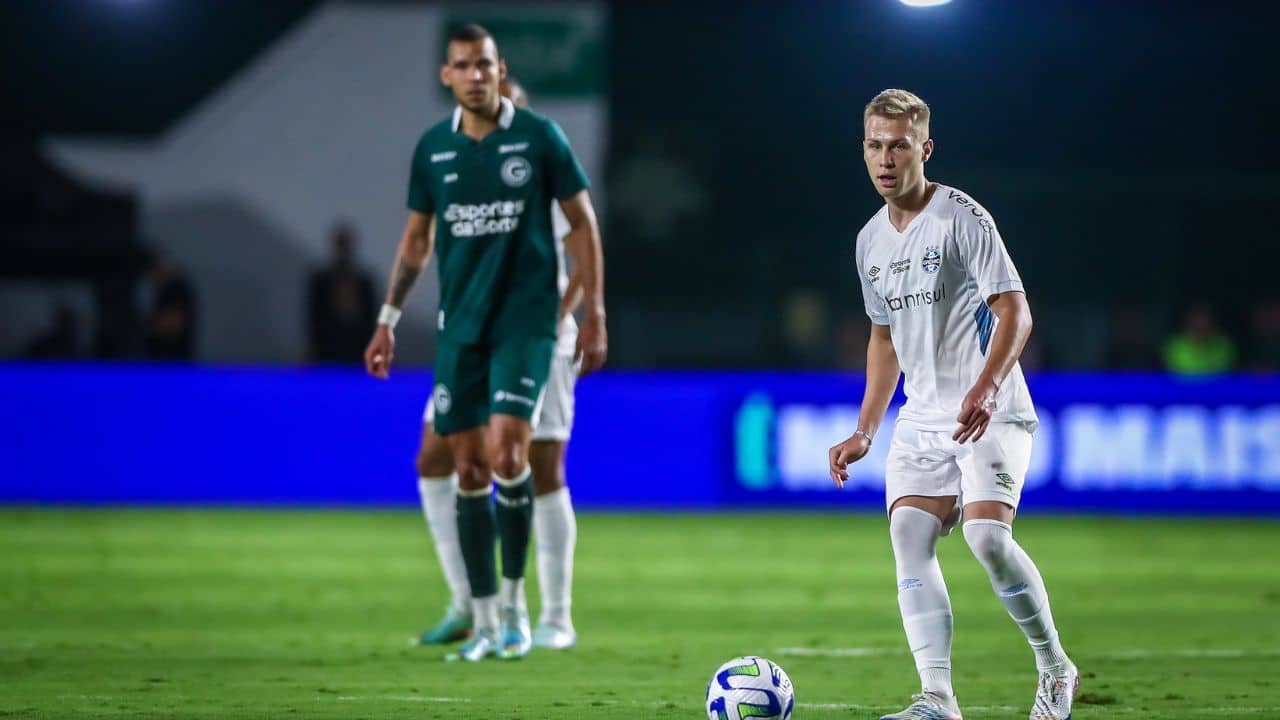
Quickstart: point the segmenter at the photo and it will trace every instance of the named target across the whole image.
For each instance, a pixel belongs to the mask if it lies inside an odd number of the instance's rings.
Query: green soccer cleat
[[[533,647],[540,648],[562,650],[573,648],[576,644],[576,632],[571,628],[548,622],[540,622],[533,633]]]
[[[470,612],[458,610],[450,605],[446,610],[444,616],[438,624],[419,635],[417,645],[433,645],[448,644],[465,639],[472,633],[473,621]]]
[[[503,659],[513,660],[525,657],[532,648],[532,640],[527,610],[516,606],[504,606],[500,609],[501,625],[501,647],[498,655]]]
[[[469,640],[461,645],[456,652],[448,654],[444,658],[446,662],[477,662],[489,657],[498,656],[500,648],[497,633],[490,630],[481,630],[474,633]]]

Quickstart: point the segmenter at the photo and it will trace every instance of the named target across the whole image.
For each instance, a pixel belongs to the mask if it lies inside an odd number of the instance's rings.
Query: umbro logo
[[[1012,490],[1014,483],[1014,481],[1010,474],[1006,473],[996,473],[996,484],[1008,490]]]
[[[879,274],[881,270],[879,266],[872,266],[868,271],[867,275],[869,279],[873,282],[879,279]]]

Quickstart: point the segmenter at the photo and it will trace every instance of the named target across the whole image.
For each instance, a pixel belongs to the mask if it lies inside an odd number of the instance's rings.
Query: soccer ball
[[[763,720],[790,720],[794,705],[794,694],[791,681],[783,669],[766,658],[755,656],[744,656],[728,661],[718,668],[708,684],[706,699],[708,720],[740,720],[744,718],[757,718]]]

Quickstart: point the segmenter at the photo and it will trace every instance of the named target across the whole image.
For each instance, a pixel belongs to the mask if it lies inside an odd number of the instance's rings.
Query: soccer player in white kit
[[[571,229],[557,203],[552,203],[552,220],[559,266],[558,284],[561,295],[561,321],[548,379],[534,415],[529,457],[534,486],[533,523],[541,600],[539,621],[528,640],[534,648],[567,649],[576,645],[576,632],[571,617],[571,596],[577,525],[564,473],[564,458],[574,419],[574,392],[579,367],[575,357],[578,328],[573,313],[582,300],[582,284],[568,273],[563,238]],[[471,593],[457,530],[455,503],[457,479],[449,444],[433,430],[435,404],[430,397],[425,406],[421,443],[417,459],[421,504],[451,598],[441,622],[421,634],[417,642],[423,645],[445,644],[466,638],[472,628]],[[500,586],[502,636],[523,636],[529,633],[523,581]],[[500,82],[500,92],[518,107],[528,107],[528,94],[510,74]]]
[[[863,155],[873,184],[887,202],[857,236],[856,261],[866,312],[873,322],[867,356],[867,379],[857,430],[829,451],[830,475],[839,487],[848,479],[847,466],[867,454],[902,373],[907,401],[899,415],[886,463],[886,498],[904,630],[923,685],[908,707],[881,720],[961,720],[961,714],[951,682],[952,608],[935,550],[939,537],[950,533],[963,511],[963,534],[973,553],[986,570],[995,593],[1033,647],[1039,677],[1030,720],[1068,720],[1080,673],[1061,648],[1040,571],[1012,536],[1012,526],[1029,462],[1037,419],[1018,359],[1030,333],[1032,320],[1020,278],[989,213],[963,191],[926,180],[923,169],[935,146],[929,135],[930,108],[917,96],[902,90],[885,90],[865,106]]]

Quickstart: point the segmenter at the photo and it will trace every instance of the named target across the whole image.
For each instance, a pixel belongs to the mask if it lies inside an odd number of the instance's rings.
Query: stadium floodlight
[[[899,0],[905,5],[913,7],[930,7],[948,4],[952,0]]]

